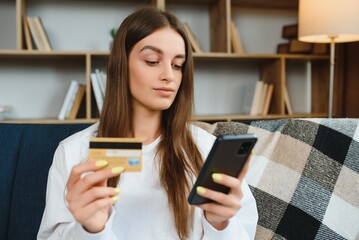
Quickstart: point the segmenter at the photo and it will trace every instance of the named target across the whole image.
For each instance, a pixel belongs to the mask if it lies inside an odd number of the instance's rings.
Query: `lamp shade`
[[[300,41],[318,43],[330,43],[333,38],[335,42],[350,42],[359,40],[359,0],[299,0],[299,10],[298,37]]]

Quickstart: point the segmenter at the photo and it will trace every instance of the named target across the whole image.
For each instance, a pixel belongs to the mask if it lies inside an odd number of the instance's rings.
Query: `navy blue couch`
[[[270,239],[342,239],[359,240],[359,119],[286,119],[284,120],[274,120],[254,121],[248,124],[229,122],[211,124],[197,123],[201,127],[214,134],[239,134],[252,133],[259,137],[246,178],[256,199],[259,214],[259,218],[255,240]],[[68,136],[89,126],[91,124],[14,124],[0,123],[0,240],[13,240],[36,239],[45,204],[46,186],[48,171],[52,161],[54,152],[59,142]]]
[[[72,134],[89,126],[89,124],[12,124],[0,123],[0,194],[1,198],[0,211],[0,239],[18,240],[31,239],[36,239],[37,232],[40,224],[45,203],[46,185],[49,167],[51,165],[54,152],[60,141]]]

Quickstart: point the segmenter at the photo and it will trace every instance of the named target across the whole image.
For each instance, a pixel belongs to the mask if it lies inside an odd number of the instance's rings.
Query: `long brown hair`
[[[158,164],[160,171],[160,177],[161,185],[167,194],[169,205],[172,211],[178,236],[183,239],[188,237],[192,223],[193,211],[187,203],[187,197],[191,184],[188,180],[192,175],[197,175],[202,164],[203,160],[188,128],[191,119],[193,108],[193,63],[191,46],[180,21],[173,14],[151,7],[142,7],[126,18],[119,28],[115,37],[107,68],[107,81],[106,94],[100,120],[98,136],[103,137],[133,137],[133,117],[131,109],[131,96],[129,86],[128,58],[133,46],[142,39],[161,28],[170,27],[179,33],[185,42],[186,60],[182,68],[182,82],[175,99],[169,109],[162,111],[161,138],[157,148]],[[119,177],[108,180],[108,185],[115,187],[118,183]]]

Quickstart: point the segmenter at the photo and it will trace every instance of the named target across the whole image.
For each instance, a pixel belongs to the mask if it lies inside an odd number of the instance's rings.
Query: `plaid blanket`
[[[225,134],[237,134],[254,133],[259,137],[246,178],[257,202],[259,219],[256,235],[256,239],[298,239],[302,240],[313,239],[359,239],[359,119],[286,119],[284,120],[272,120],[254,121],[248,124],[233,122],[220,122],[215,124],[214,135]]]

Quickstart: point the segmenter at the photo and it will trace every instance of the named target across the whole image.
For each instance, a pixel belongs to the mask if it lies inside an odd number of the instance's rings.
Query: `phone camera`
[[[252,144],[251,142],[244,142],[240,147],[237,153],[239,155],[243,155],[248,154],[251,148]]]

